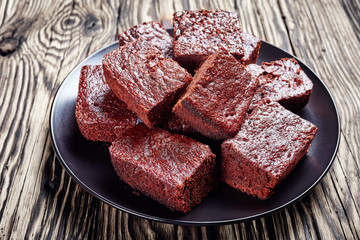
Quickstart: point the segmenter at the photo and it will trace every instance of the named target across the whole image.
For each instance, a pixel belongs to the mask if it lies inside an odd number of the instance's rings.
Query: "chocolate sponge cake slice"
[[[240,60],[241,63],[245,65],[251,64],[255,64],[258,58],[258,57],[262,43],[260,38],[255,36],[254,35],[242,32],[241,34],[243,43],[244,54],[242,58]]]
[[[182,97],[176,104],[173,109],[174,113],[181,119],[188,123],[193,128],[207,138],[214,140],[222,140],[226,138],[233,137],[239,130],[258,83],[257,78],[253,78],[246,70],[230,53],[225,50],[220,50],[211,55],[198,70],[195,75],[193,80]]]
[[[161,52],[146,39],[139,38],[105,55],[102,60],[105,78],[110,87],[119,98],[126,103],[129,109],[136,113],[139,118],[148,126],[154,126],[163,121],[187,85],[192,79],[191,75],[176,62],[170,59],[165,58]]]
[[[146,22],[142,24],[137,25],[119,34],[118,33],[118,37],[119,45],[122,46],[135,40],[141,37],[151,42],[151,44],[160,50],[166,58],[173,58],[173,42],[172,44],[173,39],[160,23],[152,21],[150,22]]]
[[[250,195],[254,195],[261,199],[267,199],[274,193],[274,189],[285,179],[295,166],[306,153],[317,131],[317,127],[313,124],[286,109],[276,102],[273,102],[257,107],[245,120],[239,132],[234,138],[224,141],[221,146],[221,179],[229,185]]]
[[[262,63],[261,67],[264,71],[259,77],[259,84],[249,109],[251,110],[269,100],[278,102],[286,108],[292,110],[298,110],[304,107],[308,102],[312,93],[313,85],[312,81],[307,76],[301,68],[297,61],[293,58],[282,58],[282,59],[270,62]]]
[[[197,69],[200,64],[211,54],[223,48],[227,50],[238,59],[242,58],[244,54],[241,32],[241,25],[238,17],[236,13],[231,11],[218,10],[214,11],[203,10],[197,11],[185,10],[174,13],[173,18],[174,55],[174,58],[183,66],[190,69]]]
[[[207,145],[197,142],[190,138],[181,135],[170,133],[164,130],[156,128],[149,128],[142,123],[140,123],[117,140],[109,147],[112,163],[118,176],[133,188],[165,205],[172,210],[183,212],[188,212],[196,205],[200,203],[217,184],[217,172],[215,156]]]
[[[121,135],[122,132],[127,130],[135,125],[137,121],[137,116],[129,110],[127,108],[126,104],[116,97],[110,88],[104,81],[103,70],[101,65],[87,65],[82,67],[79,82],[79,91],[76,106],[75,116],[80,130],[83,136],[89,140],[98,141],[111,142],[115,140],[116,134]]]

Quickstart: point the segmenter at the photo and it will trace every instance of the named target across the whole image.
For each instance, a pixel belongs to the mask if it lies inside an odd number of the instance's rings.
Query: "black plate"
[[[340,122],[334,102],[326,86],[309,68],[298,60],[305,72],[314,83],[313,93],[310,102],[298,115],[315,124],[319,129],[308,152],[299,163],[287,179],[281,184],[272,197],[264,201],[244,194],[226,185],[222,184],[207,197],[202,203],[186,214],[171,211],[148,197],[135,195],[130,187],[119,180],[111,164],[107,147],[104,143],[88,141],[80,134],[75,118],[75,104],[77,96],[80,70],[83,65],[94,64],[101,64],[103,55],[118,47],[118,43],[115,42],[93,54],[80,63],[67,77],[57,91],[52,107],[50,117],[50,129],[53,146],[61,163],[74,180],[95,197],[116,208],[135,215],[153,220],[175,224],[198,225],[227,224],[261,217],[287,207],[304,196],[322,179],[334,160],[338,145],[339,139]],[[285,57],[294,57],[284,51],[264,41],[259,56],[258,63],[275,60]]]

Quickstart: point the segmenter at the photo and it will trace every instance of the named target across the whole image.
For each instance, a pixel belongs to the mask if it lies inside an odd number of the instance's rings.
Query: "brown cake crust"
[[[312,82],[303,71],[297,61],[293,58],[282,58],[282,59],[274,61],[268,63],[266,62],[261,65],[265,72],[259,77],[259,85],[249,108],[251,110],[269,100],[278,102],[286,108],[292,110],[297,110],[303,108],[309,101],[312,92],[313,86]]]
[[[153,21],[149,21],[151,22],[146,22],[142,24],[137,25],[119,34],[118,33],[118,37],[119,45],[122,46],[137,39],[141,37],[151,42],[151,44],[160,50],[166,58],[173,58],[173,42],[172,44],[173,39],[160,23]]]
[[[124,102],[117,98],[108,85],[104,81],[103,70],[101,65],[90,66],[88,65],[82,66],[79,83],[79,91],[76,106],[75,116],[80,130],[83,136],[87,139],[97,141],[111,142],[115,140],[116,134],[121,135],[121,133],[136,125],[137,120],[137,116],[128,109]]]
[[[260,38],[248,33],[241,32],[242,39],[243,43],[244,55],[241,59],[240,62],[245,65],[251,64],[255,64],[258,58],[258,57],[262,43],[261,39]]]
[[[223,48],[227,49],[232,54],[238,59],[242,58],[244,54],[241,32],[241,27],[239,19],[235,12],[220,10],[213,11],[203,10],[197,11],[183,10],[185,11],[175,12],[173,16],[174,57],[180,64],[188,69],[197,69],[206,58],[213,53]]]
[[[234,138],[224,141],[221,147],[221,176],[222,180],[231,186],[248,194],[256,196],[261,199],[266,199],[274,193],[274,189],[285,179],[299,161],[306,153],[317,131],[317,127],[313,124],[305,120],[281,106],[279,103],[273,102],[257,107],[246,119],[239,132]]]
[[[200,203],[217,184],[217,171],[215,157],[208,146],[181,135],[170,133],[164,130],[156,128],[151,129],[140,123],[117,140],[111,145],[109,149],[113,166],[120,178],[136,190],[158,201],[173,210],[179,211],[184,213],[189,211],[196,205]]]
[[[167,115],[187,85],[192,79],[191,75],[176,62],[163,56],[161,52],[145,39],[140,38],[115,50],[104,56],[103,61],[103,65],[105,78],[110,87],[119,98],[126,103],[129,109],[136,113],[141,120],[149,126],[154,126],[160,123]]]
[[[222,140],[235,135],[240,127],[258,83],[232,55],[225,50],[220,50],[211,55],[203,64],[195,74],[194,79],[188,87],[186,92],[173,108],[174,113],[180,118],[189,123],[191,127],[206,137],[213,140]]]

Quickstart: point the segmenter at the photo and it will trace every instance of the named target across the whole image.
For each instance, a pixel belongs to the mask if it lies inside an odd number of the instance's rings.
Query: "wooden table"
[[[0,239],[56,238],[61,239],[105,239],[170,239],[174,238],[187,239],[261,239],[265,238],[318,239],[360,239],[360,233],[360,149],[360,126],[359,121],[360,111],[360,5],[358,1],[344,0],[313,1],[273,0],[269,1],[231,0],[218,1],[206,0],[197,2],[192,0],[176,1],[151,1],[145,0],[123,1],[37,1],[18,1],[2,0],[0,4]],[[58,161],[51,145],[49,130],[49,113],[56,90],[71,70],[82,60],[95,51],[114,41],[116,34],[138,23],[154,19],[170,18],[174,11],[184,9],[229,9],[239,12],[244,31],[251,33],[295,55],[314,70],[325,83],[332,94],[338,108],[341,121],[341,138],[338,152],[330,171],[311,193],[295,204],[275,214],[256,220],[229,225],[205,227],[180,226],[161,223],[140,218],[115,209],[91,196],[72,180]]]

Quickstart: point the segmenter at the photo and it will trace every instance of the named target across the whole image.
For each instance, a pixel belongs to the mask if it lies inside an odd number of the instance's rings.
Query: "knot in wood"
[[[21,43],[22,37],[5,37],[7,38],[0,39],[0,55],[3,56],[7,56],[11,54],[17,50],[20,47]]]
[[[86,35],[91,35],[96,32],[101,28],[99,19],[92,14],[88,14],[86,17],[85,24],[85,28],[84,30]]]
[[[70,30],[70,31],[76,28],[82,27],[81,26],[83,22],[83,19],[77,14],[72,14],[72,15],[65,18],[61,21],[61,26],[63,30]]]

